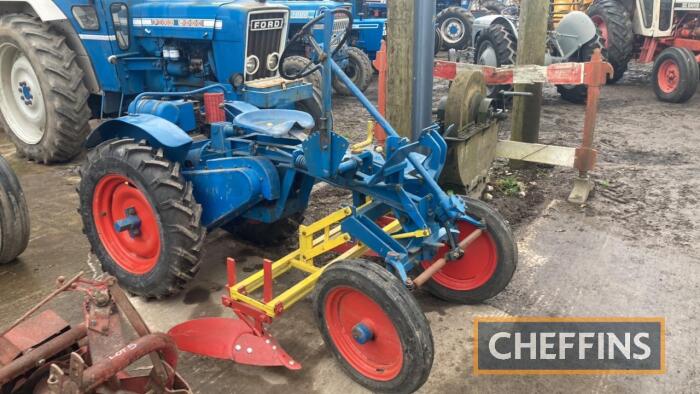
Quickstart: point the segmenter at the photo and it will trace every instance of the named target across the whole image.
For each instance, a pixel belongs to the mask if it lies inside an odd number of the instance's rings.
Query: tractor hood
[[[292,0],[288,1],[284,0],[274,0],[267,2],[270,4],[278,4],[282,3],[290,9],[290,24],[296,24],[305,23],[317,16],[322,9],[334,9],[340,7],[344,7],[351,8],[351,4],[334,1],[323,0],[319,1],[307,0]]]
[[[288,10],[284,4],[272,2],[262,2],[255,0],[221,1],[163,0],[154,0],[135,5],[131,9],[132,25],[136,36],[151,37],[178,38],[212,40],[216,31],[224,30],[238,32],[245,31],[248,15],[251,11],[264,10]]]

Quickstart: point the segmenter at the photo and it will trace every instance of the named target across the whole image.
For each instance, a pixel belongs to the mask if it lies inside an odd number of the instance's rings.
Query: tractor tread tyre
[[[563,100],[576,104],[586,104],[588,89],[587,85],[582,84],[580,85],[557,85],[557,90]],[[579,49],[578,53],[571,57],[568,61],[577,62],[589,62],[595,49],[601,48],[603,60],[607,58],[607,53],[599,36],[597,35],[586,44],[585,44]]]
[[[694,54],[689,50],[685,48],[675,47],[671,47],[665,49],[659,54],[654,63],[652,74],[653,86],[654,91],[658,99],[665,102],[676,103],[683,103],[689,100],[697,91],[700,69]],[[659,71],[662,64],[667,61],[671,61],[677,65],[679,73],[677,88],[671,92],[664,92],[659,85]]]
[[[515,64],[517,53],[517,38],[511,31],[501,24],[494,24],[485,29],[479,36],[476,45],[476,53],[474,61],[478,63],[481,53],[490,45],[496,53],[497,67],[501,67]],[[497,85],[489,88],[489,97],[499,99],[501,99],[499,92],[503,90],[508,91],[512,90],[512,85]]]
[[[439,12],[436,17],[436,23],[442,36],[442,41],[446,49],[451,49],[464,50],[471,46],[474,17],[468,10],[458,6],[451,6],[453,7],[448,7]],[[451,18],[456,18],[461,22],[464,32],[463,36],[456,42],[450,42],[445,39],[445,33],[442,28],[442,23]]]
[[[20,184],[15,174],[5,159],[0,156],[0,265],[8,263],[15,260],[26,248],[28,244],[30,232],[30,223],[29,214],[24,194]]]
[[[608,38],[604,44],[606,48],[607,56],[607,60],[612,66],[614,70],[614,75],[608,78],[608,83],[613,84],[620,80],[627,69],[630,60],[634,49],[634,35],[632,22],[632,18],[623,4],[617,0],[597,0],[588,8],[587,13],[591,18],[600,18],[606,23]]]
[[[314,289],[313,298],[313,308],[315,320],[326,344],[346,372],[357,382],[373,392],[410,393],[416,391],[426,382],[432,367],[434,355],[434,347],[432,333],[428,322],[417,301],[399,279],[380,265],[363,259],[354,259],[337,262],[326,267]],[[384,381],[370,379],[355,369],[345,358],[334,342],[329,332],[326,314],[327,297],[332,289],[349,288],[359,291],[376,303],[391,320],[401,342],[403,353],[402,367],[394,378]]]
[[[261,246],[271,246],[278,245],[287,239],[296,236],[300,225],[303,223],[304,219],[303,213],[298,213],[289,217],[281,219],[272,223],[256,223],[248,222],[244,220],[224,225],[222,228],[237,238]]]
[[[76,156],[81,150],[85,139],[90,130],[88,122],[92,114],[87,104],[89,92],[83,81],[84,75],[76,60],[76,54],[67,45],[66,38],[49,25],[35,17],[23,14],[7,14],[0,17],[0,42],[9,42],[17,46],[28,59],[34,68],[43,94],[46,114],[46,126],[40,141],[35,144],[27,144],[12,132],[4,115],[0,116],[0,127],[7,131],[9,136],[17,148],[18,152],[29,159],[42,163],[66,162]]]
[[[465,291],[454,290],[441,285],[432,279],[425,283],[424,288],[433,295],[446,301],[464,304],[473,304],[480,303],[495,296],[505,289],[511,280],[517,267],[518,253],[517,244],[507,221],[495,210],[483,201],[463,196],[469,214],[486,222],[487,229],[497,248],[498,262],[495,271],[488,281],[476,289]],[[424,269],[419,264],[416,269],[420,273]]]
[[[372,64],[366,53],[360,49],[355,47],[347,47],[348,62],[352,63],[356,77],[351,79],[362,93],[368,88],[372,80],[373,72]],[[339,78],[335,77],[334,76],[332,84],[334,90],[339,94],[345,96],[351,96],[352,94],[349,88],[342,83]]]
[[[323,116],[322,78],[321,71],[317,71],[303,78],[304,82],[312,84],[313,90],[313,97],[296,102],[296,109],[310,114],[313,118],[316,124],[316,128],[320,127]],[[286,58],[282,66],[286,73],[290,74],[302,70],[310,61],[310,60],[301,56],[291,56]]]
[[[104,271],[116,277],[120,285],[131,293],[149,299],[160,299],[179,293],[200,269],[199,260],[207,230],[200,223],[202,208],[193,197],[192,184],[184,179],[178,163],[174,163],[165,158],[161,149],[154,149],[144,141],[138,142],[132,139],[114,139],[103,143],[88,153],[86,161],[80,170],[81,180],[78,191],[80,200],[80,211],[83,223],[83,230],[91,245],[91,250],[98,258]],[[151,270],[141,275],[129,273],[113,259],[103,244],[97,230],[93,214],[93,200],[97,184],[102,178],[112,174],[125,175],[145,195],[157,218],[160,241],[160,253],[157,261]]]
[[[502,12],[505,8],[504,4],[497,0],[487,0],[482,2],[481,2],[479,6],[480,8],[488,11],[494,14],[501,14]]]

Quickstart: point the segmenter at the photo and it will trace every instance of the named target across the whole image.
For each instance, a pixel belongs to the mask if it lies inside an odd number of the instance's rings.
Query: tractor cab
[[[694,4],[696,10],[700,10],[700,1],[676,2],[673,0],[636,0],[636,10],[633,19],[634,33],[648,37],[667,37],[673,35],[674,23],[674,7],[679,8],[686,8]]]

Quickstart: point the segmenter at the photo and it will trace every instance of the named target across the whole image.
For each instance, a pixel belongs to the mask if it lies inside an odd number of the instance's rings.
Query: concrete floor
[[[550,195],[540,215],[517,228],[516,234],[520,252],[520,265],[509,287],[500,295],[481,306],[460,306],[443,303],[419,292],[418,298],[432,326],[436,349],[432,373],[422,392],[698,392],[700,356],[697,336],[700,286],[700,254],[697,249],[698,231],[693,222],[686,229],[674,227],[657,237],[643,236],[644,232],[617,218],[606,209],[612,202],[597,194],[589,207],[572,206],[564,201],[566,193]],[[472,376],[472,317],[513,315],[554,316],[664,316],[667,324],[667,374],[655,376]],[[19,175],[30,206],[32,229],[30,246],[17,262],[0,267],[0,327],[8,324],[49,291],[56,275],[70,276],[83,269],[90,275],[99,272],[99,263],[90,254],[76,209],[77,162],[59,166],[32,165],[15,156],[13,146],[0,134],[0,154],[9,159]],[[198,393],[259,392],[279,392],[358,393],[365,391],[346,376],[324,346],[311,317],[310,301],[302,301],[293,311],[272,324],[272,330],[285,349],[305,367],[296,373],[282,368],[255,368],[182,354],[179,370]],[[651,144],[665,144],[671,129],[678,153],[693,158],[689,163],[668,169],[668,181],[657,181],[665,185],[682,180],[697,187],[700,105],[698,95],[685,109],[657,103],[651,98],[651,87],[632,83],[604,90],[604,97],[633,97],[630,107],[654,105],[669,118],[666,124],[657,123],[643,142],[631,127],[617,127],[631,119],[619,115],[626,110],[612,105],[601,112],[601,128],[609,133],[608,153],[640,149]],[[193,317],[227,315],[218,303],[225,279],[224,258],[229,255],[239,257],[240,276],[255,269],[263,252],[237,242],[222,232],[214,232],[207,240],[202,271],[186,292],[175,298],[158,302],[133,301],[152,329],[166,331],[174,324]],[[554,125],[573,106],[556,105],[546,108],[543,128]],[[613,155],[603,156],[599,173],[603,177],[620,170]],[[686,219],[700,215],[696,201],[682,206]],[[639,215],[658,215],[656,206],[641,207]],[[652,171],[652,165],[641,160],[634,171]],[[673,211],[681,209],[673,203],[665,209]],[[681,236],[682,242],[673,241],[675,235]]]

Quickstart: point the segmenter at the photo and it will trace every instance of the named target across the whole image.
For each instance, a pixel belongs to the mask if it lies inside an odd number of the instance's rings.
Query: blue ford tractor
[[[80,210],[86,235],[104,270],[115,276],[124,288],[143,297],[160,298],[179,292],[197,273],[206,232],[219,228],[270,236],[306,210],[313,185],[320,182],[352,191],[352,201],[329,216],[299,228],[299,249],[275,262],[265,261],[262,270],[238,282],[234,259],[228,261],[227,295],[222,300],[239,318],[203,318],[180,324],[170,331],[181,349],[254,365],[283,365],[293,370],[302,367],[284,352],[266,328],[276,316],[289,313],[291,306],[313,292],[313,315],[328,347],[353,379],[374,392],[414,392],[428,379],[435,351],[430,326],[410,290],[421,286],[442,299],[463,303],[479,302],[498,294],[509,282],[516,268],[517,248],[505,219],[484,203],[444,192],[436,182],[445,166],[447,146],[442,134],[450,132],[435,125],[423,129],[413,141],[399,136],[332,58],[352,34],[351,22],[333,47],[333,18],[352,20],[352,13],[342,8],[315,17],[293,36],[288,47],[307,39],[317,52],[308,66],[288,74],[283,68],[281,76],[291,83],[320,70],[322,76],[323,108],[319,124],[307,113],[290,109],[265,109],[233,97],[220,100],[229,90],[228,84],[212,84],[176,94],[168,90],[139,94],[129,106],[129,114],[103,123],[87,138],[89,151],[81,169]],[[340,79],[387,132],[385,157],[370,149],[350,154],[348,140],[334,132],[331,111],[332,75]],[[274,296],[273,281],[294,268],[305,275],[299,283]],[[185,120],[195,118],[202,110],[215,121],[205,135],[192,135]],[[483,90],[464,104],[466,118],[472,106],[483,107]],[[381,259],[382,265],[361,258],[370,251]],[[270,13],[265,13],[265,26],[276,23]],[[315,30],[323,30],[321,43],[313,36]]]
[[[128,2],[107,0],[51,1],[26,0],[22,1],[0,1],[0,127],[6,131],[17,147],[18,152],[33,160],[46,163],[65,161],[79,153],[90,129],[88,123],[89,119],[120,116],[139,93],[152,91],[167,92],[181,99],[158,109],[182,129],[191,132],[210,128],[207,122],[192,114],[189,107],[200,108],[200,104],[179,93],[222,83],[225,99],[240,101],[262,108],[297,108],[308,112],[319,121],[321,116],[320,92],[304,81],[287,81],[279,78],[279,58],[285,47],[289,9],[282,4],[253,0],[205,1],[161,0]],[[147,100],[141,100],[136,112],[151,110]],[[140,125],[127,122],[124,126],[139,129]]]
[[[338,50],[334,59],[360,90],[364,92],[371,83],[373,72],[371,61],[367,54],[361,49],[353,45],[363,42],[349,40],[348,44]],[[324,11],[341,7],[350,8],[350,4],[328,0],[273,0],[284,4],[290,8],[289,31],[289,37],[294,36],[304,25]],[[288,52],[294,55],[289,57],[284,64],[288,71],[298,70],[305,66],[308,59],[314,51],[309,42],[300,42],[292,45]],[[347,87],[335,77],[333,81],[333,89],[339,94],[348,96],[352,94]],[[336,19],[334,29],[336,37],[344,32],[345,26],[349,21]],[[320,83],[318,75],[310,77]],[[361,29],[361,33],[367,29]]]

